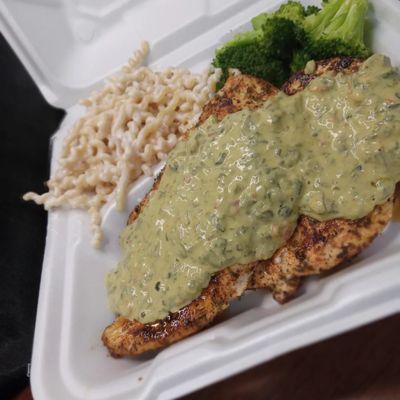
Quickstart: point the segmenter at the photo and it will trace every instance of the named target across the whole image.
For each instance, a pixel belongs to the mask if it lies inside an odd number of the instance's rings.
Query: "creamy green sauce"
[[[151,195],[151,200],[133,224],[126,227],[121,236],[122,259],[115,270],[106,275],[106,283],[110,306],[115,313],[146,323],[160,319],[188,304],[208,285],[211,275],[225,267],[270,257],[292,234],[301,213],[323,221],[338,217],[353,219],[362,217],[391,196],[400,177],[400,81],[398,72],[391,67],[389,59],[381,55],[374,55],[365,62],[357,73],[349,75],[327,73],[311,82],[305,90],[293,96],[280,93],[255,111],[244,110],[227,116],[220,123],[211,118],[192,132],[188,140],[179,142],[170,155],[158,190]]]

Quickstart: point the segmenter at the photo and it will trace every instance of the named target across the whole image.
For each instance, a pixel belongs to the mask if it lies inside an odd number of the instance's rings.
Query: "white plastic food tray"
[[[104,224],[107,241],[101,251],[91,248],[88,218],[82,212],[50,212],[32,360],[31,380],[34,399],[73,399],[167,399],[177,397],[294,349],[400,311],[400,224],[394,223],[355,261],[354,265],[328,277],[310,279],[304,287],[302,296],[283,307],[275,304],[269,295],[261,291],[251,293],[234,303],[222,322],[196,335],[155,354],[128,359],[112,359],[99,341],[103,328],[114,319],[107,307],[103,276],[115,265],[119,253],[117,239],[129,212],[118,213],[112,203],[106,209]],[[275,9],[281,1],[217,0],[113,0],[0,0],[0,27],[49,102],[67,109],[67,116],[55,136],[52,161],[53,169],[63,139],[74,122],[83,111],[79,106],[71,106],[81,97],[85,96],[107,76],[125,62],[143,38],[152,43],[150,63],[159,66],[184,65],[197,70],[207,65],[215,47],[233,31],[249,27],[250,18],[262,11]],[[400,65],[400,3],[396,0],[376,0],[372,2],[373,49],[390,55],[394,64]],[[133,207],[152,185],[151,178],[142,178],[130,192],[127,210]]]

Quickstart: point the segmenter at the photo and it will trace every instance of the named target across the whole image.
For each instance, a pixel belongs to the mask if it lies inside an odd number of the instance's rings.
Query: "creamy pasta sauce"
[[[115,313],[146,323],[160,319],[188,304],[208,285],[211,275],[225,267],[268,258],[291,237],[300,213],[323,221],[338,217],[356,219],[364,216],[391,196],[400,177],[400,75],[391,67],[389,59],[381,55],[375,55],[365,61],[357,73],[347,75],[327,73],[313,80],[305,90],[290,97],[281,92],[255,111],[244,110],[227,116],[220,122],[210,119],[192,132],[187,141],[181,141],[171,153],[158,189],[135,222],[124,229],[121,237],[122,259],[115,270],[108,274],[106,281],[110,306]]]

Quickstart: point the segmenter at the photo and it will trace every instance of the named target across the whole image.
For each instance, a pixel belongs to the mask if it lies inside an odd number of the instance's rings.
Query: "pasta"
[[[182,68],[170,68],[157,72],[147,67],[141,66],[149,51],[149,44],[145,41],[120,72],[111,78],[102,89],[81,102],[87,109],[86,114],[76,122],[64,143],[57,169],[47,183],[48,191],[42,194],[30,192],[23,196],[24,200],[31,200],[44,206],[47,210],[63,206],[83,209],[89,212],[94,245],[99,248],[103,238],[101,210],[105,203],[114,195],[118,210],[124,209],[127,192],[130,185],[142,174],[152,175],[152,166],[164,159],[183,133],[195,125],[204,105],[212,96],[221,74],[220,70],[210,69],[198,74]]]

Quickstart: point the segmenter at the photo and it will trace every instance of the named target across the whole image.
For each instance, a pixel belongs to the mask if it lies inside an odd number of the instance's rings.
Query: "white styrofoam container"
[[[261,291],[250,293],[234,303],[222,322],[196,335],[157,353],[129,359],[112,359],[100,342],[101,331],[114,319],[107,307],[103,277],[116,263],[119,253],[117,238],[126,221],[128,212],[144,195],[152,183],[151,178],[141,178],[130,191],[127,212],[117,212],[113,203],[105,209],[104,228],[107,239],[103,250],[96,250],[91,247],[87,215],[77,211],[50,212],[32,359],[31,382],[34,396],[36,400],[53,399],[167,399],[177,397],[289,351],[400,311],[400,224],[395,222],[349,267],[323,278],[310,279],[304,287],[302,296],[282,307],[274,303],[269,295]],[[150,63],[158,67],[182,65],[198,70],[209,63],[215,47],[232,32],[248,27],[250,18],[260,12],[275,9],[282,0],[135,0],[0,0],[0,28],[50,104],[65,108],[68,114],[54,138],[52,170],[63,140],[72,124],[84,111],[74,103],[101,83],[102,79],[122,65],[143,38],[152,43]],[[391,56],[394,65],[400,65],[400,4],[398,0],[370,0],[373,49]]]

